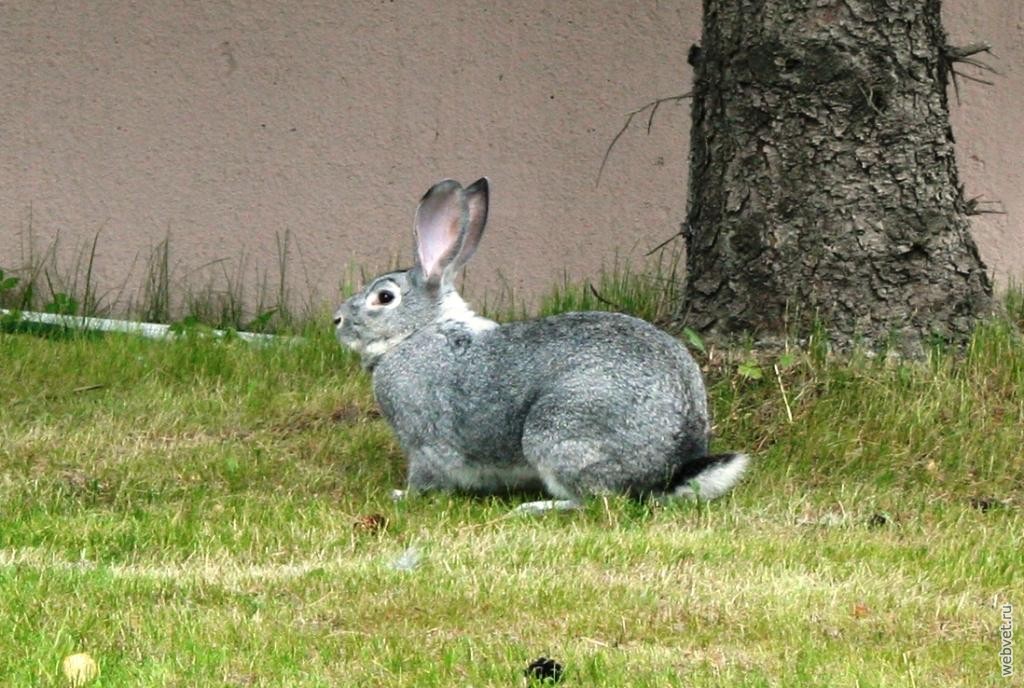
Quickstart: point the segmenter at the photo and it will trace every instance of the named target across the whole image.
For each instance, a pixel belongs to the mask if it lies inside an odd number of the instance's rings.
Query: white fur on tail
[[[672,491],[672,495],[676,497],[697,498],[704,500],[714,499],[728,492],[732,487],[742,476],[749,464],[749,457],[745,454],[736,454],[730,459],[719,462],[709,467]]]

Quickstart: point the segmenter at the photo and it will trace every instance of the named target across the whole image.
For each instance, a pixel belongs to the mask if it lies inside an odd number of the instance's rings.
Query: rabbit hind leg
[[[628,475],[623,472],[621,461],[614,457],[609,457],[601,443],[576,439],[554,442],[538,441],[524,444],[527,460],[534,465],[547,492],[554,499],[520,505],[515,511],[537,513],[554,510],[562,511],[579,507],[582,499],[592,495],[629,493]]]

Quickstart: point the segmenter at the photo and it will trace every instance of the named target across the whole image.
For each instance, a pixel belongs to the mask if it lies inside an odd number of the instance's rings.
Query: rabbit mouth
[[[344,325],[339,325],[336,329],[336,338],[341,344],[361,354],[367,346],[367,342],[360,338],[349,328],[344,327]]]
[[[342,345],[360,353],[365,343],[357,336],[353,328],[351,320],[338,313],[334,317],[335,331],[335,337]]]

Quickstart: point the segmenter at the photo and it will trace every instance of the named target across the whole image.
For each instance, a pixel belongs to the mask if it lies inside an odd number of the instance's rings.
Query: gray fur
[[[486,220],[488,189],[484,178],[470,187],[471,197],[449,179],[430,189],[420,204],[433,212],[418,212],[414,237],[430,236],[431,228],[420,226],[429,216],[462,217],[462,230],[447,246],[433,246],[423,255],[444,257],[425,268],[418,253],[413,269],[383,274],[340,307],[334,318],[340,342],[359,352],[365,367],[372,372],[375,396],[409,460],[408,487],[412,490],[460,490],[479,494],[542,489],[558,500],[576,501],[594,494],[718,497],[737,481],[748,463],[744,454],[707,457],[710,429],[705,389],[698,365],[677,340],[643,320],[617,313],[572,313],[500,325],[473,314],[453,288],[454,274],[476,248]],[[391,303],[382,304],[381,290],[392,292]],[[440,212],[446,202],[461,204]]]

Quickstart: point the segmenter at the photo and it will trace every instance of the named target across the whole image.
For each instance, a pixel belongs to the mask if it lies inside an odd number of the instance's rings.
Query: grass
[[[523,669],[542,654],[565,665],[565,686],[1003,686],[998,660],[1001,605],[1012,602],[1017,620],[1024,605],[1020,552],[1024,549],[1024,350],[1012,313],[979,327],[967,352],[937,352],[919,364],[859,356],[838,361],[814,346],[775,357],[702,355],[716,417],[716,448],[751,450],[757,461],[745,482],[727,498],[709,504],[679,503],[661,507],[618,499],[594,500],[581,513],[510,517],[515,500],[436,495],[393,504],[389,490],[402,485],[404,462],[384,421],[375,412],[368,378],[323,330],[309,330],[302,341],[262,347],[194,335],[159,343],[126,337],[0,335],[0,684],[14,686],[66,686],[59,662],[70,653],[88,652],[103,672],[91,686],[526,686]],[[592,291],[561,291],[559,307],[572,306]],[[607,302],[625,298],[627,287],[597,289]]]
[[[303,274],[310,297],[300,304],[289,288],[296,257],[300,268],[306,267],[302,252],[288,231],[276,236],[276,264],[274,272],[254,266],[246,254],[218,259],[187,269],[176,256],[169,234],[152,248],[141,266],[142,280],[134,293],[128,286],[133,280],[139,256],[121,271],[125,281],[101,292],[94,273],[102,230],[97,231],[92,240],[72,251],[62,245],[60,235],[56,236],[45,249],[40,249],[30,223],[21,236],[21,255],[16,267],[0,266],[0,308],[15,311],[41,311],[63,314],[138,320],[146,322],[200,324],[220,329],[266,332],[293,332],[318,311],[315,293],[308,274]]]

